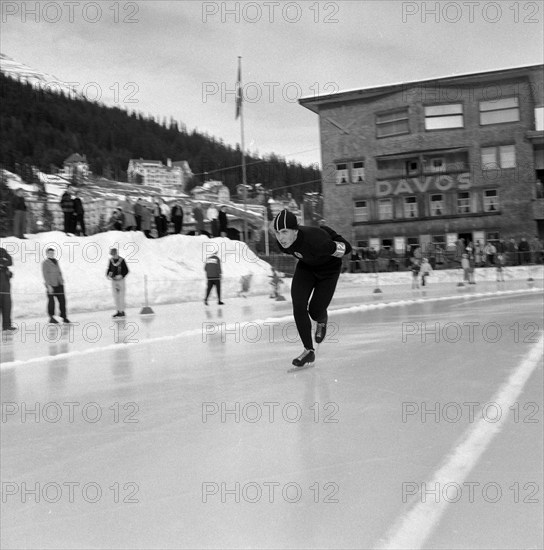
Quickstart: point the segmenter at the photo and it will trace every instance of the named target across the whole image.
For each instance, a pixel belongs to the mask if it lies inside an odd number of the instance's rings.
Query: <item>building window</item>
[[[457,214],[471,213],[470,200],[470,192],[459,192],[457,195]]]
[[[498,199],[498,195],[497,190],[484,190],[484,212],[495,212],[499,210]]]
[[[419,160],[417,159],[410,159],[405,163],[406,168],[406,172],[407,176],[415,176],[419,175]]]
[[[435,157],[437,158],[433,158],[429,159],[429,170],[434,173],[441,173],[445,172],[445,163],[444,158],[440,157]]]
[[[346,163],[341,163],[343,164],[336,164],[336,184],[343,184],[348,183],[348,167]]]
[[[380,199],[378,203],[378,220],[388,220],[393,218],[392,211],[392,199],[388,198],[389,199]]]
[[[459,103],[455,104],[450,104],[430,106],[425,106],[425,130],[434,130],[456,128],[460,128],[464,127],[463,112],[463,105]]]
[[[431,216],[440,216],[444,214],[444,202],[442,194],[435,194],[430,196],[430,210]]]
[[[506,146],[486,147],[481,149],[481,162],[483,170],[490,170],[500,168],[506,169],[507,168],[516,168],[516,153],[514,145],[504,145]]]
[[[364,222],[368,221],[368,208],[367,201],[363,200],[355,201],[354,206],[354,222]]]
[[[378,138],[409,133],[408,108],[402,109],[376,115],[376,134]]]
[[[500,239],[498,238],[500,237],[499,232],[487,232],[486,235],[486,242],[490,242],[495,245],[497,245]]]
[[[368,248],[368,240],[358,240],[357,243],[357,247],[360,248]]]
[[[404,214],[405,218],[416,218],[418,215],[418,209],[417,200],[415,196],[405,197],[404,202]]]
[[[484,125],[500,123],[515,122],[520,120],[519,101],[517,97],[507,98],[480,102],[480,124]]]
[[[351,182],[354,183],[360,183],[364,182],[364,162],[362,161],[357,161],[352,164],[351,178]]]

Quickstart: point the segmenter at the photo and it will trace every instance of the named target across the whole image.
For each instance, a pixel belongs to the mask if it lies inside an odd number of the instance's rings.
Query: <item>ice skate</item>
[[[315,336],[315,341],[318,345],[319,344],[325,339],[326,335],[327,328],[327,324],[326,322],[320,323],[318,322],[316,327]]]
[[[291,362],[295,366],[287,372],[294,372],[305,369],[305,368],[309,368],[314,366],[315,358],[315,351],[312,349],[305,349],[301,355],[300,355]]]

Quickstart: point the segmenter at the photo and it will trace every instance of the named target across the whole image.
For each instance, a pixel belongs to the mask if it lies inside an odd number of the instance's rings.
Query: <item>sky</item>
[[[140,112],[183,122],[189,131],[195,129],[233,146],[240,142],[240,119],[235,119],[235,90],[239,55],[242,59],[242,70],[245,146],[251,153],[272,154],[305,164],[321,164],[318,116],[299,104],[298,98],[400,82],[543,63],[544,33],[544,1],[438,1],[417,2],[397,0],[363,1],[300,1],[227,2],[161,1],[2,1],[1,6],[0,52],[20,62],[69,82],[76,82],[87,97]]]

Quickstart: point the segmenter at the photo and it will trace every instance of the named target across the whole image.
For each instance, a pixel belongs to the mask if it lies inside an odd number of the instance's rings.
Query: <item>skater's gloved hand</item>
[[[345,255],[346,251],[346,247],[345,243],[341,242],[335,242],[336,248],[335,252],[332,254],[334,257],[341,258]]]
[[[50,285],[46,285],[47,291],[50,294],[54,293],[53,292],[53,287]]]

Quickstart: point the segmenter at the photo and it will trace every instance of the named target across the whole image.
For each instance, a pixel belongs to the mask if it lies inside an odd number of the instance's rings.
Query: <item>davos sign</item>
[[[386,180],[376,182],[376,195],[379,196],[397,195],[403,193],[413,194],[419,192],[424,193],[428,191],[440,191],[444,192],[453,189],[465,190],[470,188],[472,185],[469,172],[451,175],[442,174],[430,176],[422,178],[417,177],[404,179],[393,182]]]

